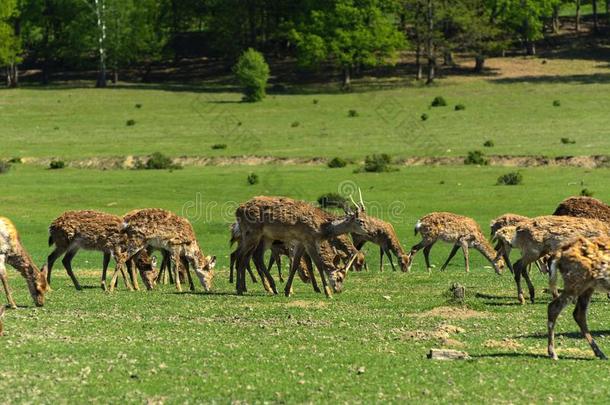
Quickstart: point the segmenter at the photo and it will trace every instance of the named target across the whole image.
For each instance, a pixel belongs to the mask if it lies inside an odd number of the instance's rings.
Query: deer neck
[[[351,219],[343,217],[326,222],[322,224],[321,229],[321,236],[323,239],[327,239],[351,232],[353,232],[353,225]]]
[[[477,250],[493,265],[495,265],[495,261],[497,256],[497,252],[493,248],[491,244],[490,244],[484,239],[479,238],[472,244],[473,248]]]
[[[38,271],[38,268],[34,264],[31,258],[27,253],[20,249],[20,251],[14,254],[7,257],[7,263],[17,270],[27,281],[29,285],[35,283]]]

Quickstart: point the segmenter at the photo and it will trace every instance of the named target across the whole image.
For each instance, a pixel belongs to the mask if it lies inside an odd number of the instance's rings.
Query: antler
[[[362,211],[365,211],[366,209],[366,208],[364,204],[360,187],[358,187],[359,196],[360,200],[360,203]]]
[[[346,274],[349,271],[359,252],[357,252],[353,254],[346,267],[345,268]]]

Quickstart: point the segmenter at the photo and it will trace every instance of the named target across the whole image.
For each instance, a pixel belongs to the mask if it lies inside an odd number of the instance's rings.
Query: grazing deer
[[[404,272],[408,271],[410,262],[410,257],[405,251],[400,243],[393,226],[389,223],[377,218],[369,217],[369,233],[365,235],[351,234],[356,249],[361,250],[366,242],[371,242],[380,246],[380,271],[383,271],[383,258],[384,254],[388,257],[393,271],[396,271],[392,257],[392,253],[396,256],[402,271]]]
[[[606,223],[610,224],[610,206],[595,198],[582,196],[576,196],[574,197],[570,197],[562,201],[558,206],[553,214],[559,216],[568,216],[584,218],[596,219]]]
[[[319,270],[325,293],[328,297],[332,295],[325,278],[325,272],[329,277],[329,283],[335,292],[340,292],[347,268],[339,269],[333,266],[333,262],[322,250],[322,242],[345,233],[366,233],[367,217],[362,199],[356,210],[346,210],[345,216],[338,218],[308,203],[283,197],[256,197],[239,206],[236,212],[236,217],[241,230],[241,238],[238,246],[237,285],[237,293],[242,294],[245,290],[245,266],[252,257],[257,267],[262,268],[275,293],[275,284],[261,261],[261,255],[255,253],[255,249],[265,251],[275,239],[295,246],[290,273],[284,291],[286,295],[290,295],[293,279],[301,256],[306,252]]]
[[[556,291],[557,273],[561,273],[564,283],[564,290],[548,306],[548,355],[553,359],[558,359],[554,346],[554,329],[558,316],[569,303],[576,300],[576,306],[573,315],[576,322],[580,328],[581,332],[590,345],[596,357],[606,360],[607,358],[595,342],[587,326],[587,311],[592,294],[596,290],[610,293],[610,237],[602,236],[590,239],[580,237],[565,245],[561,249],[553,258],[551,264],[551,289]]]
[[[123,219],[118,216],[102,212],[90,210],[81,211],[67,211],[54,220],[49,227],[49,246],[56,246],[47,259],[48,274],[46,279],[51,282],[52,269],[56,260],[63,255],[62,262],[76,289],[82,289],[72,269],[71,262],[80,249],[104,252],[101,285],[102,289],[106,290],[106,275],[111,256],[115,250],[119,249],[126,243],[122,231]],[[147,252],[141,251],[133,259],[140,273],[146,288],[150,290],[154,287],[156,275],[156,259],[151,259]],[[128,262],[130,279],[135,289],[139,289],[131,261]],[[131,289],[130,283],[125,279],[126,286]]]
[[[517,286],[518,299],[521,304],[525,303],[520,280],[522,275],[527,279],[530,298],[532,304],[535,299],[535,292],[527,274],[527,266],[546,255],[552,254],[564,244],[580,236],[587,237],[596,237],[610,234],[610,227],[602,222],[594,219],[578,218],[563,216],[540,216],[521,223],[514,229],[514,236],[510,244],[512,248],[518,248],[521,252],[521,258],[513,264],[515,282]]]
[[[178,262],[185,266],[189,282],[193,286],[188,266],[192,266],[203,287],[207,291],[211,290],[214,269],[216,262],[216,256],[204,256],[197,241],[193,228],[189,221],[167,210],[153,208],[132,211],[123,217],[123,232],[127,241],[124,249],[118,254],[117,264],[110,287],[111,291],[118,275],[128,258],[149,247],[171,252],[171,259],[174,264],[174,277],[177,291],[182,291],[178,271]]]
[[[36,306],[43,306],[44,302],[45,294],[48,290],[47,275],[47,269],[45,265],[41,272],[33,262],[30,255],[23,246],[17,231],[13,223],[8,218],[0,217],[0,277],[9,305],[13,308],[17,307],[12,295],[8,282],[6,268],[6,264],[10,265],[18,271],[26,280],[30,294],[33,299]]]
[[[469,248],[473,248],[479,251],[491,264],[496,272],[500,274],[503,267],[503,263],[501,259],[496,257],[496,252],[483,234],[478,224],[471,218],[447,212],[434,212],[424,216],[417,221],[415,228],[415,235],[421,233],[422,241],[411,248],[410,254],[411,260],[418,251],[423,249],[426,266],[430,273],[431,267],[429,261],[429,253],[434,244],[439,240],[449,243],[454,245],[447,259],[441,268],[443,272],[451,260],[455,255],[460,247],[462,248],[465,261],[466,272],[469,272]]]

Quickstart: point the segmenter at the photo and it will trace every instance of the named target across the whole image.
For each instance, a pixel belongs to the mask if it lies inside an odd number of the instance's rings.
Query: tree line
[[[576,29],[580,28],[580,11],[584,3],[592,5],[594,30],[599,30],[598,10],[604,1],[608,17],[609,0],[571,0],[185,0],[0,0],[0,67],[6,70],[7,85],[18,87],[20,63],[40,68],[42,84],[48,83],[52,72],[64,69],[97,69],[97,85],[104,88],[108,80],[117,81],[120,70],[137,65],[149,73],[153,63],[164,60],[178,60],[184,57],[205,56],[235,60],[245,49],[252,48],[276,57],[294,56],[302,69],[316,69],[323,63],[331,63],[342,71],[344,86],[349,86],[353,72],[361,68],[395,63],[401,50],[414,50],[418,78],[433,82],[438,59],[450,64],[453,52],[470,53],[475,59],[475,70],[481,71],[488,56],[499,54],[508,47],[520,46],[528,54],[535,54],[535,42],[547,33],[559,30],[561,8],[569,4],[575,11]]]

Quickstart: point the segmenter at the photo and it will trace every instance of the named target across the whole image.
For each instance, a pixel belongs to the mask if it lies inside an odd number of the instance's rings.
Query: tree
[[[18,81],[17,64],[21,61],[19,56],[21,49],[20,39],[16,33],[16,19],[18,11],[16,0],[3,0],[0,3],[0,67],[6,67],[7,75],[7,87],[17,87]]]
[[[236,76],[240,83],[244,88],[244,101],[251,102],[261,101],[266,95],[266,87],[270,72],[267,64],[262,54],[251,48],[250,48],[242,54],[234,68]]]
[[[329,59],[343,71],[343,89],[349,89],[353,70],[361,66],[376,66],[384,63],[391,62],[397,51],[405,45],[404,39],[392,18],[391,7],[394,2],[378,0],[333,0],[325,3],[318,8],[310,12],[305,22],[291,30],[290,36],[296,45],[298,61],[303,67],[311,67]]]

